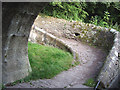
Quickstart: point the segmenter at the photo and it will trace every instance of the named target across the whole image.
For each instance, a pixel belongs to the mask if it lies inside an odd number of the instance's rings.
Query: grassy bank
[[[73,58],[71,54],[62,50],[48,46],[44,46],[36,44],[30,43],[29,41],[28,46],[28,54],[30,63],[32,68],[32,72],[30,76],[28,77],[31,79],[47,78],[51,78],[53,77],[62,71],[67,70],[72,66],[72,62]]]
[[[79,63],[75,63],[75,65],[72,64],[73,58],[73,56],[68,52],[66,52],[60,49],[48,46],[44,46],[42,45],[36,44],[29,42],[28,43],[28,55],[30,63],[32,70],[33,71],[29,74],[30,75],[24,78],[25,79],[18,80],[12,83],[8,84],[8,85],[12,86],[10,85],[16,85],[14,84],[25,82],[29,82],[31,80],[44,79],[48,79],[53,77],[61,72],[69,69],[69,68],[74,66],[78,64]]]

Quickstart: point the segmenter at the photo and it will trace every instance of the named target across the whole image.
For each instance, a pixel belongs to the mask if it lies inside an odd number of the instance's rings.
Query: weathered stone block
[[[28,39],[30,31],[30,29],[36,17],[37,16],[40,9],[40,6],[41,4],[38,5],[37,3],[4,3],[3,6],[3,13],[2,17],[3,21],[2,24],[3,22],[2,28],[3,26],[2,38],[3,36],[2,43],[2,51],[3,55],[2,62],[2,66],[3,70],[2,75],[3,76],[2,79],[3,84],[5,84],[10,83],[23,78],[27,76],[31,70],[31,69],[28,57],[28,46],[27,48]]]

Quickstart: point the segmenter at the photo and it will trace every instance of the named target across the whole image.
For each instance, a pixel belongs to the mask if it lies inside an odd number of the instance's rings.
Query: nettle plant
[[[107,10],[106,12],[105,10],[103,20],[107,22],[109,22],[110,18],[110,14]]]

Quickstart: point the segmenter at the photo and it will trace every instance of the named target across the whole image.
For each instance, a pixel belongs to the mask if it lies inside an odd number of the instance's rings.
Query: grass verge
[[[48,79],[53,77],[62,71],[67,70],[72,66],[72,62],[73,58],[71,54],[62,50],[52,47],[48,46],[44,46],[36,44],[30,43],[29,41],[28,46],[28,54],[30,63],[32,68],[32,72],[30,76],[28,77],[31,79],[37,79],[42,78],[40,79],[46,78]]]

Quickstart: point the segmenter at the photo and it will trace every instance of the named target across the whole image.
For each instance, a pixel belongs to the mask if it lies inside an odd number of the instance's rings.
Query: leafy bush
[[[90,21],[88,22],[99,26],[110,28],[113,28],[117,30],[120,31],[119,28],[120,30],[120,27],[117,22],[113,25],[113,24],[112,20],[111,23],[109,20],[111,19],[109,18],[110,16],[109,12],[105,11],[104,16],[103,18],[102,18],[98,16],[93,17],[93,15]]]
[[[87,15],[88,17],[88,13],[85,11],[84,10],[86,6],[86,4],[82,2],[77,3],[71,2],[53,2],[49,3],[49,4],[42,12],[47,15],[59,18],[62,18],[68,20],[74,20],[83,21],[86,17]]]
[[[71,20],[69,21],[73,20],[82,21],[86,23],[91,23],[96,25],[100,25],[100,26],[113,28],[118,30],[119,32],[120,30],[120,18],[119,20],[120,16],[120,2],[50,2],[47,7],[46,6],[42,12],[43,13],[47,15],[59,18],[64,18],[62,19]]]

